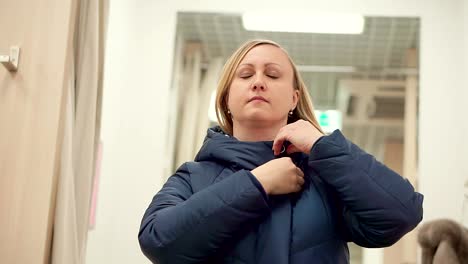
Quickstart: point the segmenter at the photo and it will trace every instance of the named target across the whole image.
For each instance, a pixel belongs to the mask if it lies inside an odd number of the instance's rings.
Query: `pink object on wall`
[[[101,140],[100,141],[98,147],[96,159],[95,170],[92,193],[91,204],[89,218],[89,229],[94,229],[96,222],[96,209],[97,205],[98,185],[100,176],[102,159],[102,150],[103,144]]]

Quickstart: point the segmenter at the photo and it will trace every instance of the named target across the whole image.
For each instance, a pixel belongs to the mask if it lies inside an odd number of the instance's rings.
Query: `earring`
[[[293,114],[293,110],[289,111],[289,116],[292,116]]]
[[[231,113],[229,109],[227,111],[228,115],[231,115]]]

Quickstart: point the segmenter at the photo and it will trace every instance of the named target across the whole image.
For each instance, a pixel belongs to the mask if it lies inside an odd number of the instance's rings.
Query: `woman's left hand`
[[[312,147],[317,140],[323,136],[321,132],[309,122],[301,119],[293,123],[291,123],[281,128],[275,138],[273,144],[273,149],[274,155],[280,154],[284,141],[288,141],[291,143],[286,150],[288,154],[296,152],[302,152],[306,154],[309,154]]]

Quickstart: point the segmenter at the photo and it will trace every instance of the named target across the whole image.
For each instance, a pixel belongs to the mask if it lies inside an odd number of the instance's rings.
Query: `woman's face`
[[[283,122],[286,124],[289,111],[295,108],[298,100],[298,91],[293,88],[293,69],[286,54],[279,48],[272,45],[264,44],[255,47],[248,52],[237,68],[232,82],[229,89],[228,103],[228,107],[232,115],[233,120],[241,124],[245,121],[270,122],[274,123],[279,122]]]

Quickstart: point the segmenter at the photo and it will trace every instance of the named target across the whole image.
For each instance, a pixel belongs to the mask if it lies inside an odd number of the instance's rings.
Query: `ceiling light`
[[[352,14],[298,14],[286,13],[288,14],[269,12],[247,12],[243,14],[242,19],[243,25],[246,30],[255,31],[289,32],[312,33],[335,34],[362,34],[364,27],[364,18],[362,15]]]

